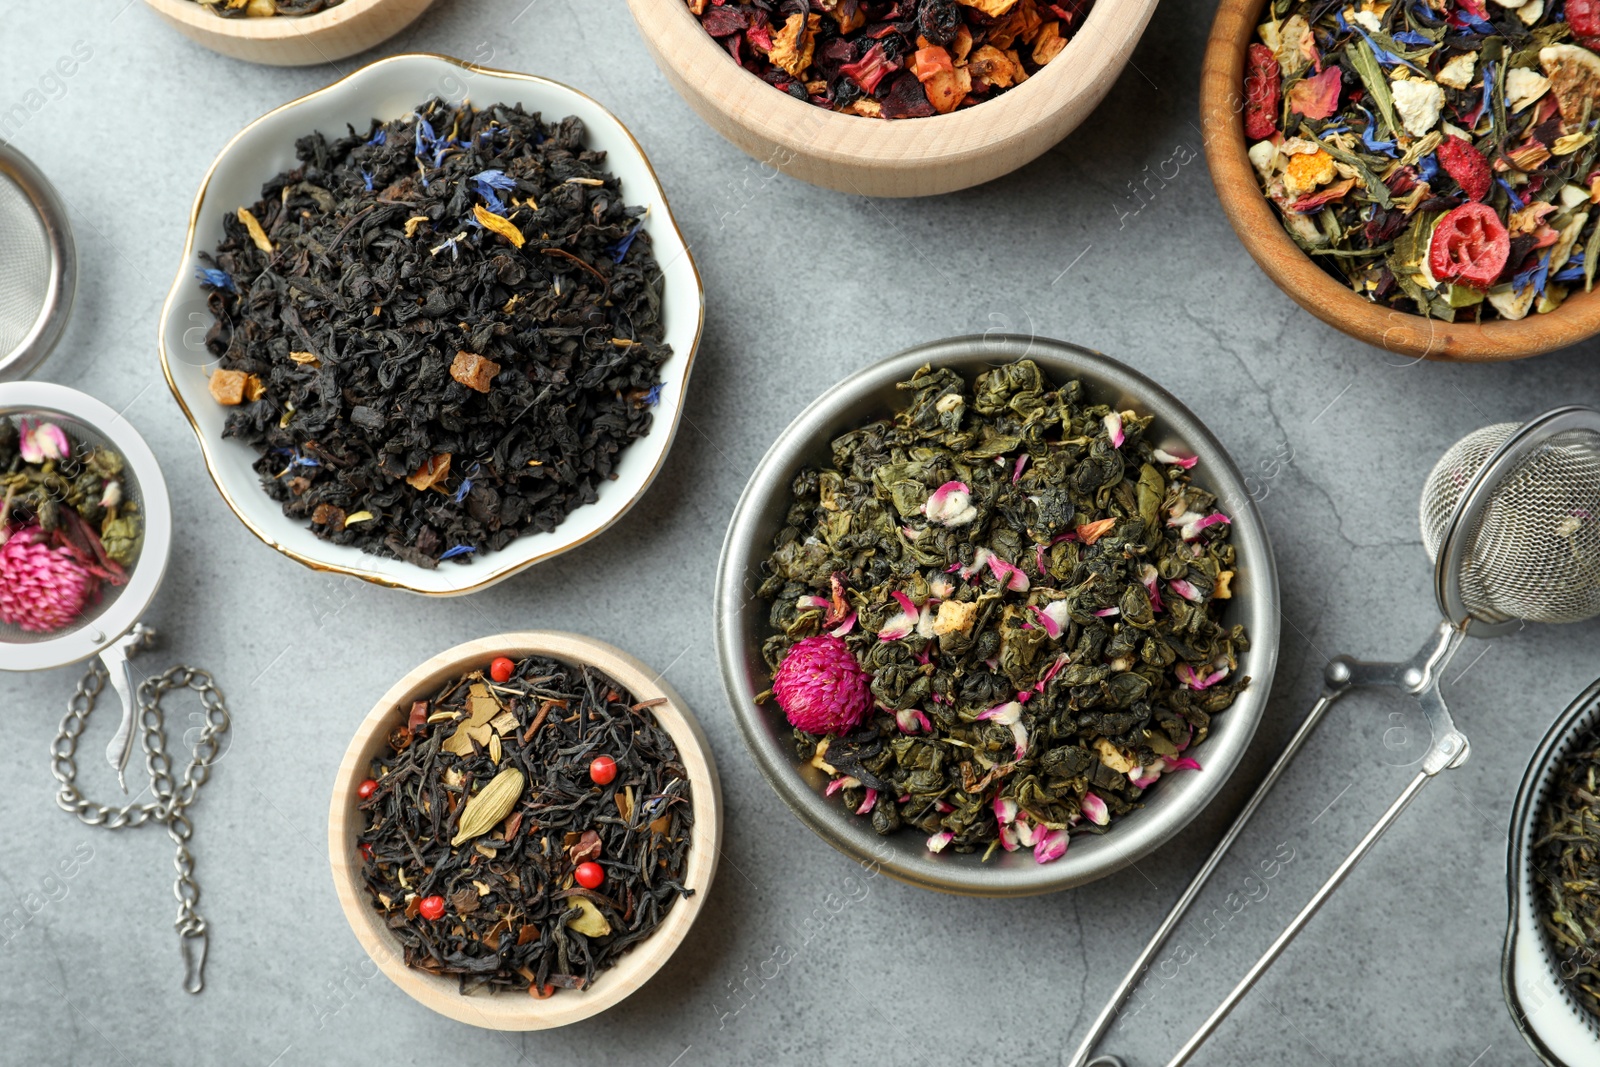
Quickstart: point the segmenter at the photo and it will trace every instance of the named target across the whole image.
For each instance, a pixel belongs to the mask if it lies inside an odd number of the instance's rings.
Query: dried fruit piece
[[[1438,160],[1447,172],[1461,187],[1466,196],[1473,201],[1482,201],[1493,186],[1492,173],[1488,162],[1468,141],[1454,135],[1445,137],[1437,151]]]
[[[1454,209],[1439,219],[1430,242],[1429,267],[1433,275],[1441,281],[1452,281],[1482,290],[1491,286],[1504,268],[1509,255],[1510,241],[1506,227],[1492,208],[1482,203],[1468,203]]]
[[[1245,133],[1252,141],[1267,138],[1277,131],[1277,115],[1280,97],[1281,73],[1279,63],[1272,49],[1263,44],[1251,44],[1247,61],[1245,119]]]
[[[249,376],[246,372],[237,370],[217,369],[211,376],[208,383],[208,389],[215,402],[225,406],[236,406],[243,402]]]
[[[489,393],[491,380],[502,370],[500,364],[488,358],[468,351],[463,350],[457,352],[450,369],[451,376],[456,381],[480,393]]]
[[[1562,118],[1569,123],[1577,123],[1583,118],[1586,106],[1593,111],[1600,111],[1600,58],[1586,48],[1573,45],[1549,45],[1539,51],[1539,59],[1556,97]]]

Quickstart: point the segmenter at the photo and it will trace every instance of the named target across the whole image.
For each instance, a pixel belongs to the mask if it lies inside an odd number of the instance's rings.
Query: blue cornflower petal
[[[1430,183],[1437,177],[1439,170],[1439,165],[1436,153],[1421,158],[1418,162],[1418,171],[1420,179]]]
[[[449,548],[438,557],[439,561],[443,561],[455,558],[472,553],[476,550],[471,546],[463,544],[459,544]]]
[[[506,175],[502,170],[492,169],[481,172],[471,177],[478,195],[483,198],[491,209],[498,214],[505,214],[505,205],[497,193],[501,191],[509,191],[516,188],[516,180]]]
[[[1489,115],[1492,129],[1493,113],[1490,108],[1492,87],[1494,83],[1494,61],[1484,63],[1482,99],[1481,100],[1480,115],[1485,114]]]
[[[1375,135],[1376,121],[1371,113],[1364,108],[1357,105],[1357,107],[1367,119],[1367,124],[1362,133],[1363,143],[1369,152],[1381,152],[1392,157],[1396,156],[1397,142],[1379,140]]]
[[[1523,209],[1526,205],[1524,200],[1520,197],[1506,180],[1502,178],[1496,178],[1497,183],[1506,191],[1514,209],[1519,210]]]
[[[1513,279],[1512,286],[1514,292],[1522,292],[1530,283],[1534,285],[1538,294],[1543,296],[1548,278],[1551,251],[1547,249],[1535,265],[1516,274]]]
[[[651,387],[644,397],[644,402],[646,406],[655,407],[659,402],[661,393],[663,387],[661,383],[657,383]]]
[[[1432,39],[1419,32],[1408,30],[1390,34],[1396,42],[1418,46],[1430,46],[1435,43]]]
[[[197,269],[195,276],[197,280],[214,288],[230,291],[237,291],[233,278],[228,273],[219,269],[207,268],[202,268]]]
[[[371,172],[363,168],[361,172],[362,177],[366,191],[370,192],[374,190],[374,178]]]
[[[470,478],[466,478],[452,496],[452,502],[459,504],[471,490],[473,483]]]
[[[382,146],[386,144],[386,131],[380,127],[366,143],[370,146]]]
[[[418,158],[422,157],[429,146],[436,142],[437,138],[434,130],[429,122],[418,113],[413,113],[416,122],[415,137],[415,149],[414,153]]]
[[[632,244],[642,228],[643,222],[641,217],[629,232],[618,244],[615,249],[613,259],[614,263],[620,264],[626,256]]]

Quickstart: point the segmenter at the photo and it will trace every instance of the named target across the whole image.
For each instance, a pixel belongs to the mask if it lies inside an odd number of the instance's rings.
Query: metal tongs
[[[1416,698],[1431,730],[1431,744],[1416,775],[1310,900],[1166,1066],[1179,1067],[1186,1064],[1286,948],[1427,783],[1442,770],[1462,766],[1471,754],[1467,738],[1457,730],[1439,689],[1439,677],[1466,637],[1465,629],[1442,621],[1432,641],[1408,661],[1393,663],[1364,662],[1341,656],[1329,662],[1324,673],[1324,688],[1316,704],[1228,831],[1138,956],[1070,1060],[1069,1067],[1125,1067],[1122,1060],[1109,1054],[1090,1060],[1096,1046],[1162,946],[1204,888],[1220,862],[1333,704],[1354,688],[1396,688]]]

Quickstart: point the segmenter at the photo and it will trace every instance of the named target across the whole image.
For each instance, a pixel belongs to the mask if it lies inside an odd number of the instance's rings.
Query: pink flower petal
[[[869,814],[875,806],[878,798],[878,790],[868,787],[865,792],[865,798],[861,805],[855,810],[855,814],[859,816]]]
[[[1187,757],[1182,757],[1174,759],[1165,760],[1166,765],[1166,771],[1189,770],[1193,770],[1198,771],[1202,769],[1195,759]]]
[[[916,630],[917,618],[916,614],[908,615],[902,612],[890,618],[878,632],[879,640],[884,642],[902,639],[908,636]]]
[[[970,488],[964,483],[959,481],[951,481],[943,484],[931,494],[923,506],[923,514],[931,521],[947,527],[953,527],[971,523],[977,516],[976,508],[971,504]]]
[[[926,847],[930,852],[939,853],[953,840],[954,834],[948,830],[931,835],[927,840]]]
[[[857,621],[858,613],[852,611],[841,623],[838,627],[829,632],[836,637],[843,637],[852,631]]]
[[[1129,773],[1128,777],[1130,784],[1141,789],[1147,788],[1157,781],[1166,768],[1166,761],[1158,758],[1150,767],[1140,767]]]
[[[1016,701],[1010,701],[1003,704],[997,705],[983,712],[976,717],[980,720],[993,721],[999,724],[1009,726],[1020,721],[1022,710],[1021,704]]]
[[[948,813],[955,810],[953,805],[946,801],[941,800],[936,802],[935,809],[942,813]]]
[[[841,776],[832,780],[825,789],[824,796],[831,796],[843,789],[856,787],[861,785],[859,780],[851,776]]]
[[[1055,861],[1067,852],[1069,834],[1064,830],[1049,829],[1036,836],[1034,847],[1034,856],[1036,863],[1043,864]]]
[[[1027,591],[1030,586],[1030,580],[1025,572],[997,556],[990,554],[987,560],[988,565],[997,580],[1005,587],[1013,591],[1022,592]]]
[[[1093,613],[1098,617],[1110,617],[1120,615],[1120,607],[1107,607],[1109,608],[1099,609]]]
[[[1034,847],[1038,835],[1043,831],[1031,824],[1028,820],[1026,813],[1020,813],[1018,817],[1012,824],[1018,842],[1024,847]]]
[[[1081,806],[1082,815],[1095,825],[1100,826],[1106,826],[1111,818],[1105,800],[1090,792],[1085,794]]]
[[[1009,724],[1014,740],[1014,756],[1017,761],[1024,759],[1027,753],[1029,737],[1026,726],[1022,722],[1018,721]]]
[[[1193,468],[1198,462],[1198,456],[1181,457],[1161,449],[1154,449],[1151,456],[1163,465],[1177,466],[1185,470]]]
[[[1171,591],[1192,602],[1200,602],[1204,600],[1204,595],[1191,583],[1184,579],[1176,579],[1168,583]]]
[[[1230,524],[1232,519],[1220,512],[1215,512],[1196,521],[1193,526],[1196,531],[1202,530],[1211,526],[1222,524]]]
[[[1012,484],[1016,484],[1019,480],[1030,458],[1028,454],[1024,453],[1017,459],[1011,478]]]
[[[902,591],[896,590],[891,592],[891,596],[898,602],[906,614],[914,616],[918,613],[918,609],[915,603],[911,597]]]
[[[1005,826],[1015,821],[1018,815],[1019,807],[1014,800],[996,795],[992,805],[998,825]]]
[[[1140,581],[1145,587],[1149,595],[1153,611],[1160,611],[1164,608],[1157,583],[1159,575],[1155,567],[1149,564],[1141,564],[1139,572]]]
[[[998,832],[1001,845],[1007,852],[1014,852],[1019,848],[1018,833],[1016,827],[1011,824],[1001,824]]]
[[[829,607],[830,603],[826,598],[812,595],[797,597],[796,604],[797,609],[804,610],[821,609],[825,610]]]
[[[1113,447],[1119,448],[1124,444],[1125,436],[1123,422],[1120,413],[1114,411],[1104,417],[1103,421]]]
[[[1034,686],[1035,691],[1042,692],[1044,688],[1069,661],[1067,653],[1060,653],[1052,665]]]
[[[1039,620],[1040,625],[1050,638],[1060,638],[1062,631],[1061,624],[1036,605],[1030,608]]]
[[[919,732],[931,733],[932,729],[931,723],[926,715],[918,709],[903,709],[895,713],[896,724],[903,733],[910,734],[915,734]]]

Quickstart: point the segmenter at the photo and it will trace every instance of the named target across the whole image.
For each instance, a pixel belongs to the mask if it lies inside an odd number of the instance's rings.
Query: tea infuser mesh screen
[[[92,598],[82,614],[71,626],[43,633],[25,629],[19,625],[0,620],[0,642],[14,645],[39,643],[56,639],[66,634],[92,626],[120,597],[126,585],[114,586],[102,580],[97,598]],[[72,444],[72,456],[77,456],[93,447],[106,447],[115,449],[106,438],[87,425],[58,412],[42,411],[36,416],[30,413],[2,416],[15,425],[22,418],[42,418],[59,426],[65,431]],[[142,546],[144,507],[140,490],[133,472],[125,465],[119,480],[121,484],[122,506],[137,505],[141,516],[141,534],[138,544]],[[70,457],[63,461],[56,461],[58,470],[73,471],[73,461]],[[131,564],[124,569],[130,576],[139,563],[138,546]]]
[[[1473,615],[1488,621],[1515,619],[1547,623],[1578,622],[1600,614],[1600,435],[1587,430],[1570,430],[1545,440],[1493,486],[1490,500],[1467,533],[1465,561],[1460,578],[1462,600]],[[1450,449],[1431,472],[1422,495],[1421,524],[1426,550],[1435,562],[1455,505],[1474,477],[1493,454],[1521,427],[1515,423],[1501,423],[1473,432]]]
[[[46,310],[50,287],[52,254],[47,233],[33,199],[8,175],[0,170],[0,358],[15,351],[30,337]]]

